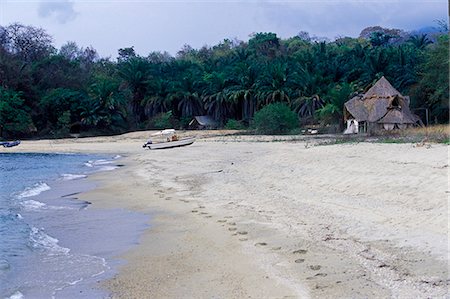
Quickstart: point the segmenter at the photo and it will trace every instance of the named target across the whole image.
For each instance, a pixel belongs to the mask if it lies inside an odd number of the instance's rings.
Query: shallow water
[[[77,193],[96,187],[85,178],[92,172],[114,170],[115,157],[107,157],[91,155],[55,154],[0,154],[0,169],[3,175],[0,185],[0,298],[98,298],[108,295],[93,287],[96,282],[108,278],[112,273],[117,262],[113,258],[137,242],[139,234],[144,230],[148,221],[148,216],[123,210],[112,210],[90,209],[90,203],[78,200]]]

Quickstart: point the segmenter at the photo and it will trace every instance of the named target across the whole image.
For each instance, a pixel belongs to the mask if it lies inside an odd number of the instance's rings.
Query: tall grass
[[[378,137],[382,137],[386,138],[386,142],[424,142],[441,143],[450,144],[450,127],[449,123],[444,125],[435,125],[426,127],[422,127],[410,128],[403,130],[385,131],[381,131],[376,134]]]

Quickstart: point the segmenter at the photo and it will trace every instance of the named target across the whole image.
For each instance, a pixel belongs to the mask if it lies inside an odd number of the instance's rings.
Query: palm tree
[[[418,77],[418,72],[415,66],[415,60],[417,60],[417,55],[418,49],[409,46],[401,45],[390,55],[395,58],[389,66],[388,68],[388,72],[393,78],[393,82],[395,87],[399,89],[405,89],[417,83]]]
[[[327,96],[325,105],[321,108],[317,110],[320,118],[326,122],[339,123],[340,129],[342,129],[343,125],[343,117],[342,119],[344,103],[348,100],[351,93],[352,93],[353,89],[352,85],[345,83],[336,85],[333,89],[332,88]]]
[[[110,125],[114,127],[125,125],[126,115],[126,101],[124,96],[119,89],[119,82],[110,77],[102,76],[97,76],[94,83],[90,85],[89,96],[92,103],[85,108],[84,114],[85,116],[89,115],[90,118],[94,118],[93,113],[101,114],[105,117],[102,119],[106,121],[106,125]],[[97,121],[86,121],[92,124]]]
[[[426,46],[432,43],[432,41],[428,39],[427,35],[426,34],[422,34],[420,35],[414,35],[409,38],[408,42],[409,42],[415,46],[417,48],[421,50],[425,49]]]
[[[138,57],[134,57],[118,65],[119,75],[125,82],[126,87],[130,90],[132,94],[131,104],[131,110],[135,119],[136,123],[140,121],[144,120],[144,110],[141,103],[145,96],[147,89],[149,83],[151,78],[150,71],[151,70],[149,64],[145,59]]]
[[[255,69],[245,62],[242,62],[237,64],[233,71],[235,77],[233,80],[234,84],[228,88],[228,93],[230,98],[232,102],[237,104],[236,110],[240,112],[240,115],[235,115],[236,119],[241,119],[247,122],[252,118],[256,110],[256,106],[255,91],[254,89],[257,76]]]
[[[170,96],[177,99],[178,103],[177,107],[181,117],[190,117],[198,115],[201,115],[203,111],[202,102],[198,93],[196,92],[192,93],[187,91],[180,91]]]
[[[80,114],[81,118],[81,123],[88,127],[104,127],[107,123],[107,114],[99,102],[91,99],[87,99],[82,105]]]
[[[389,72],[387,70],[390,64],[389,54],[390,54],[386,48],[375,48],[370,50],[367,54],[365,58],[365,67],[364,72],[359,79],[366,84],[372,81],[372,80],[382,78],[380,77]]]
[[[223,124],[228,116],[234,111],[234,103],[233,99],[229,97],[227,90],[227,86],[229,83],[224,73],[213,72],[213,73],[204,75],[204,80],[207,85],[203,92],[202,97],[204,104],[205,109],[208,114],[213,116],[213,118]]]
[[[320,96],[316,94],[310,97],[306,97],[304,96],[296,98],[292,103],[291,107],[293,111],[297,113],[299,119],[306,121],[310,121],[314,118],[316,111],[324,107],[325,103],[324,102],[320,97]]]
[[[265,70],[265,74],[256,82],[256,89],[258,90],[256,94],[256,98],[258,99],[258,106],[260,107],[276,102],[285,102],[290,103],[290,95],[291,91],[286,84],[288,77],[288,69],[286,64],[280,63],[276,63],[268,66],[268,69]]]
[[[190,117],[203,114],[203,107],[201,99],[196,87],[201,83],[197,81],[196,72],[191,72],[193,71],[189,70],[183,73],[183,77],[175,81],[171,89],[170,96],[174,104],[176,103],[177,112],[180,117]]]
[[[171,82],[161,77],[157,77],[148,83],[147,88],[147,93],[146,97],[142,100],[141,104],[144,108],[144,114],[147,118],[155,116],[157,114],[173,110],[173,99],[169,96],[171,87]]]

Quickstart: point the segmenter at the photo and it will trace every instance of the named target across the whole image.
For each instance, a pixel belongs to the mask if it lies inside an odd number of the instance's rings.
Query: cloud
[[[75,19],[78,13],[74,10],[72,1],[67,0],[58,0],[60,1],[44,2],[39,3],[38,13],[41,18],[48,18],[52,19],[61,24],[64,24]]]
[[[45,28],[53,36],[57,48],[69,40],[75,41],[82,47],[92,46],[103,56],[116,56],[119,48],[134,46],[137,53],[144,56],[153,51],[167,51],[174,55],[186,44],[198,49],[206,44],[213,46],[225,38],[236,38],[247,41],[252,32],[274,32],[281,38],[288,38],[296,35],[301,31],[307,31],[311,36],[326,37],[332,40],[339,36],[357,37],[365,27],[377,25],[388,28],[397,28],[409,31],[428,26],[435,26],[434,20],[441,19],[448,20],[447,0],[162,0],[134,0],[130,1],[118,0],[34,0],[8,1],[0,0],[0,18],[4,24],[19,22]]]
[[[300,31],[306,31],[314,35],[325,36],[332,39],[338,36],[345,35],[356,37],[364,27],[378,25],[383,27],[410,30],[432,25],[434,19],[446,19],[446,0],[381,0],[377,1],[341,0],[323,0],[317,1],[305,0],[281,2],[265,1],[259,2],[264,12],[265,21],[273,26],[273,30],[286,36],[293,35]]]

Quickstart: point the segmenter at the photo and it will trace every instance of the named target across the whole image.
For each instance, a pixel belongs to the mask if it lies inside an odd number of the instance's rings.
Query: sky
[[[74,41],[81,47],[92,47],[97,50],[100,56],[115,58],[119,48],[133,47],[138,55],[146,56],[153,51],[166,51],[174,55],[186,44],[198,49],[204,45],[213,46],[227,38],[247,41],[252,33],[265,32],[275,32],[279,38],[288,38],[296,35],[302,31],[308,32],[311,36],[324,37],[331,39],[344,36],[357,37],[364,28],[377,25],[388,28],[397,28],[409,31],[429,26],[437,26],[435,20],[444,20],[448,22],[448,0],[312,0],[278,1],[256,0],[251,1],[237,0],[198,0],[194,1],[180,0],[155,1],[151,0],[96,0],[55,0],[51,1],[29,0],[0,0],[0,26],[6,26],[16,22],[45,29],[53,38],[54,47],[59,48],[68,41]]]

